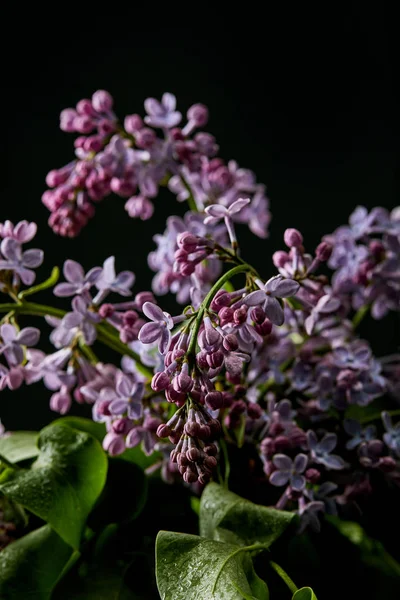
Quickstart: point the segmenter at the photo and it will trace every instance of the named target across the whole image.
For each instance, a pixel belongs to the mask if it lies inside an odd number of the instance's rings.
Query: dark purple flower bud
[[[395,470],[397,466],[397,464],[394,458],[390,456],[386,456],[381,458],[380,457],[378,465],[381,470],[386,473],[389,473]]]
[[[261,306],[255,306],[250,312],[250,317],[254,322],[258,324],[262,324],[264,321],[266,317],[266,313],[265,312]]]
[[[128,432],[129,428],[129,422],[127,419],[122,418],[115,420],[112,424],[112,428],[115,433],[120,434],[125,434]]]
[[[203,440],[206,440],[210,438],[212,433],[211,428],[209,425],[201,425],[197,435],[196,437],[197,437]]]
[[[219,436],[222,430],[222,429],[221,425],[219,421],[215,419],[213,419],[209,422],[208,426],[210,427],[211,431],[211,436],[215,438]]]
[[[137,312],[132,310],[129,310],[124,313],[122,317],[124,326],[133,327],[139,317],[138,313]]]
[[[139,148],[146,149],[150,149],[154,144],[157,139],[157,136],[154,130],[146,127],[136,133],[135,138],[136,143]]]
[[[212,391],[207,394],[205,398],[205,402],[208,407],[212,410],[216,410],[221,408],[223,405],[223,396],[221,392],[216,391]]]
[[[384,244],[379,240],[372,240],[369,244],[369,249],[371,253],[375,258],[380,259],[384,256],[386,251],[385,248]]]
[[[272,324],[271,322],[267,317],[263,322],[262,324],[256,324],[255,323],[254,328],[256,332],[263,336],[266,336],[270,334],[272,330]]]
[[[202,127],[206,125],[208,121],[208,110],[206,106],[202,104],[194,104],[188,109],[187,116],[188,120],[193,122],[194,126],[198,127]]]
[[[191,447],[187,452],[186,455],[189,460],[193,462],[198,462],[200,459],[202,455],[202,453],[199,448],[195,447]]]
[[[217,465],[217,461],[215,457],[213,456],[207,456],[204,460],[204,464],[208,469],[213,470]]]
[[[199,241],[199,237],[188,232],[184,232],[179,234],[177,238],[177,243],[178,247],[182,249],[187,253],[192,253],[197,249]]]
[[[298,248],[299,247],[303,244],[303,238],[300,232],[297,230],[293,228],[288,228],[284,233],[284,241],[286,245],[290,248],[294,247]]]
[[[99,309],[98,313],[99,315],[102,319],[106,319],[112,317],[115,311],[115,310],[112,304],[103,304]]]
[[[246,402],[242,400],[236,400],[238,401],[234,401],[231,407],[231,413],[233,413],[238,415],[242,414],[246,412],[247,408]]]
[[[207,363],[210,368],[216,369],[220,367],[223,364],[224,360],[224,356],[222,352],[223,351],[218,350],[214,352],[211,353],[206,356]]]
[[[193,381],[190,376],[185,373],[181,372],[175,377],[174,378],[172,384],[174,388],[177,392],[181,392],[187,394],[192,389],[193,385]]]
[[[93,94],[92,99],[92,104],[94,109],[98,112],[106,112],[111,110],[113,105],[113,99],[111,95],[106,91],[102,90],[98,90]]]
[[[166,372],[162,371],[164,372],[159,372],[154,375],[152,379],[151,386],[151,388],[155,391],[161,391],[167,389],[170,384],[170,379]]]
[[[229,295],[230,294],[223,290],[219,290],[213,299],[210,306],[211,310],[218,312],[221,308],[229,306],[231,300]]]
[[[209,455],[210,456],[216,456],[218,452],[217,446],[215,444],[212,444],[205,446],[204,449],[205,454]]]
[[[274,441],[275,442],[275,446],[277,453],[282,452],[290,448],[291,445],[288,437],[283,435],[281,435],[276,437]]]
[[[332,253],[333,248],[332,245],[326,242],[321,242],[317,247],[315,253],[316,257],[320,262],[324,262],[328,261]]]
[[[232,393],[227,391],[223,391],[225,392],[222,392],[223,396],[223,404],[225,408],[227,408],[231,407],[233,402],[234,402],[234,397]]]
[[[183,478],[186,483],[194,483],[198,480],[198,476],[196,472],[194,470],[188,469],[187,469],[183,475]]]
[[[185,434],[195,438],[199,437],[201,430],[202,425],[200,425],[195,421],[188,421],[185,425],[184,430]]]
[[[220,325],[222,326],[233,321],[234,309],[226,306],[219,310],[218,314]]]
[[[134,299],[135,304],[137,307],[137,309],[141,311],[143,307],[143,305],[147,302],[155,303],[155,299],[153,293],[149,291],[145,291],[137,294]]]
[[[289,256],[287,252],[283,251],[276,251],[273,255],[272,257],[273,263],[276,268],[283,268],[285,265],[289,260]]]
[[[313,468],[308,468],[304,474],[306,479],[308,483],[315,484],[320,480],[321,474],[317,469]]]
[[[209,366],[207,360],[207,352],[202,350],[196,356],[196,360],[197,364],[200,369],[208,369]]]
[[[182,406],[185,402],[187,397],[186,393],[180,392],[175,390],[171,384],[165,391],[165,395],[168,402],[171,402],[177,404],[177,406]]]
[[[276,452],[275,444],[273,440],[270,438],[266,438],[261,441],[260,448],[261,454],[268,457],[272,457]]]
[[[238,325],[243,324],[246,320],[248,311],[247,306],[243,305],[242,306],[234,311],[233,320],[236,325]]]
[[[271,424],[269,428],[269,432],[271,436],[275,437],[277,436],[284,431],[284,428],[281,423],[277,422],[275,422]]]
[[[231,352],[233,352],[237,350],[239,346],[238,340],[235,334],[228,334],[224,337],[223,342],[223,347],[226,351]]]
[[[262,408],[257,404],[252,402],[248,404],[247,413],[250,418],[255,420],[256,419],[260,418],[262,414]]]
[[[143,128],[144,124],[142,118],[137,114],[132,114],[134,115],[129,115],[125,117],[124,123],[124,127],[127,132],[131,134],[135,134]]]

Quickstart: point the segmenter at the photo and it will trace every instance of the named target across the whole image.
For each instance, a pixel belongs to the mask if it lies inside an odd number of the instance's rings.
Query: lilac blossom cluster
[[[62,111],[59,124],[63,131],[79,134],[75,141],[75,160],[63,167],[49,172],[46,181],[49,188],[43,195],[42,201],[51,212],[49,223],[55,232],[64,236],[76,236],[94,214],[96,203],[113,193],[126,199],[125,208],[129,216],[147,220],[152,216],[154,209],[153,201],[161,186],[167,186],[179,202],[188,201],[193,208],[201,213],[209,204],[216,204],[228,209],[240,196],[252,197],[252,203],[235,219],[248,225],[256,235],[266,238],[270,215],[264,186],[257,183],[252,171],[239,168],[235,161],[227,163],[216,157],[218,147],[212,134],[197,130],[208,123],[208,110],[203,104],[196,104],[188,108],[186,122],[182,125],[182,115],[176,108],[176,97],[166,92],[160,101],[149,97],[144,104],[146,115],[132,114],[125,117],[123,124],[119,122],[113,110],[113,99],[107,91],[99,90],[89,99],[80,100],[75,108]]]
[[[51,392],[50,407],[64,415],[74,402],[91,404],[93,420],[106,426],[103,447],[112,456],[137,446],[155,459],[149,471],[160,470],[168,483],[179,478],[198,490],[227,465],[231,445],[258,450],[258,472],[270,483],[268,503],[299,513],[302,527],[319,527],[319,514],[333,511],[371,492],[375,474],[383,480],[400,485],[400,422],[395,423],[392,407],[400,398],[400,355],[377,358],[367,341],[360,338],[356,328],[363,317],[380,318],[400,308],[400,210],[357,208],[348,225],[323,238],[312,254],[306,250],[301,232],[291,227],[284,232],[284,248],[272,254],[273,275],[265,279],[241,257],[235,226],[245,222],[257,236],[266,237],[270,217],[264,186],[257,184],[253,173],[215,157],[218,149],[212,135],[195,131],[207,124],[207,108],[197,104],[188,109],[185,125],[171,93],[145,102],[146,116],[129,115],[121,126],[114,113],[112,97],[100,90],[61,115],[61,129],[81,134],[76,141],[76,161],[48,175],[49,188],[42,199],[51,211],[50,224],[60,235],[76,235],[94,211],[94,203],[113,193],[127,199],[126,208],[131,217],[150,218],[160,186],[166,186],[190,209],[181,217],[169,216],[165,233],[154,237],[156,247],[148,257],[148,264],[155,273],[152,292],[131,293],[136,276],[130,271],[117,272],[113,255],[87,272],[75,261],[65,260],[62,283],[51,281],[34,286],[35,270],[43,262],[43,251],[23,248],[36,234],[35,223],[0,224],[0,290],[9,300],[0,306],[0,390],[42,381]],[[50,340],[56,349],[48,355],[38,348],[39,329],[19,326],[19,315],[44,316],[52,328]],[[69,312],[25,301],[25,297],[53,284],[55,297],[72,299]],[[175,315],[164,311],[155,298],[172,291],[181,306]],[[122,357],[117,363],[105,363],[96,356],[103,343]],[[326,267],[334,270],[330,279]]]

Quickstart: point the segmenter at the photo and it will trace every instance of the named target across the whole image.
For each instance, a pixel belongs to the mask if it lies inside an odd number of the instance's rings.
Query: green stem
[[[204,299],[198,311],[192,333],[190,344],[188,350],[188,355],[196,353],[195,352],[197,341],[198,333],[202,323],[205,311],[208,309],[215,295],[224,285],[228,281],[237,274],[250,271],[252,269],[246,262],[233,268],[226,272],[213,286]]]
[[[367,305],[363,305],[365,306],[360,307],[353,318],[352,322],[354,330],[355,329],[356,329],[362,321],[367,314],[371,306]]]
[[[140,356],[120,341],[120,339],[111,333],[101,324],[96,326],[97,332],[97,339],[101,342],[122,355],[126,355],[134,359],[137,367],[140,372],[147,377],[152,377],[152,371],[141,363]],[[38,316],[52,316],[61,319],[65,316],[66,311],[53,307],[36,303],[24,302],[16,304],[10,303],[0,304],[0,314],[12,312],[19,314]]]
[[[380,413],[376,413],[370,416],[367,416],[363,418],[360,418],[359,420],[361,424],[365,424],[376,420],[380,420],[381,419],[381,411]],[[387,411],[382,411],[382,412],[386,412],[391,416],[400,416],[400,409],[395,409],[397,410]]]
[[[49,278],[41,283],[28,289],[23,291],[18,294],[18,299],[21,300],[25,297],[39,292],[47,289],[54,286],[57,282],[59,277],[60,272],[58,267],[54,267]]]
[[[273,561],[270,561],[269,564],[282,579],[293,594],[299,590],[292,580],[284,570],[278,564]]]

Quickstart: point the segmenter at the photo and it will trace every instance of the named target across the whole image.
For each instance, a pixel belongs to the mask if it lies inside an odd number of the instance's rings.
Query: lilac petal
[[[216,218],[222,218],[228,215],[228,209],[222,205],[214,204],[205,208],[205,212],[209,215]]]
[[[113,287],[124,288],[128,291],[128,287],[129,288],[133,285],[135,280],[135,276],[133,272],[128,271],[124,271],[120,273],[119,273],[114,282]],[[119,294],[123,291],[119,289]]]
[[[32,222],[30,224],[26,221],[20,221],[14,229],[14,236],[16,236],[17,240],[22,243],[31,241],[35,237],[37,230],[37,224]]]
[[[64,262],[63,272],[65,277],[68,282],[73,283],[82,283],[84,279],[84,271],[82,266],[77,262],[73,260],[69,259]]]
[[[307,435],[308,446],[310,450],[315,450],[317,446],[318,442],[317,437],[314,431],[309,430],[306,435]]]
[[[311,335],[314,329],[317,319],[317,313],[314,311],[306,318],[305,323],[305,328],[307,335]]]
[[[319,495],[317,496],[324,497],[338,489],[338,485],[334,483],[329,481],[326,481],[319,486],[318,494]]]
[[[387,411],[383,411],[381,414],[381,416],[385,429],[389,432],[393,429],[392,420],[390,415]]]
[[[8,377],[8,387],[12,390],[14,390],[18,388],[22,385],[24,377],[24,372],[22,367],[17,367],[15,368],[11,368]]]
[[[169,93],[164,93],[162,97],[162,104],[165,109],[169,112],[171,112],[175,111],[176,105],[176,98],[173,94]]]
[[[273,295],[277,297],[284,298],[290,297],[295,295],[299,289],[300,285],[299,283],[293,280],[289,279],[283,279],[276,284],[274,290]]]
[[[40,332],[37,328],[31,327],[27,327],[20,331],[17,337],[17,341],[21,344],[28,346],[35,346],[40,338]]]
[[[128,376],[119,373],[116,385],[116,390],[119,396],[124,397],[122,398],[127,398],[131,396],[133,390],[133,386],[132,382]]]
[[[321,462],[329,469],[338,470],[343,469],[346,465],[345,461],[340,457],[336,455],[326,455],[323,460],[321,458]]]
[[[122,415],[126,412],[128,404],[126,400],[120,399],[116,399],[111,402],[109,406],[109,410],[112,414],[117,415]]]
[[[284,323],[284,313],[282,308],[278,300],[273,297],[267,296],[264,307],[265,312],[270,321],[274,324],[279,326]]]
[[[22,263],[24,267],[31,268],[37,268],[42,264],[44,256],[44,251],[37,249],[29,249],[23,253],[22,259]]]
[[[170,342],[171,337],[171,333],[168,329],[164,328],[163,327],[161,334],[158,347],[159,348],[159,352],[163,355],[167,352]]]
[[[103,270],[101,267],[93,267],[87,274],[85,278],[86,282],[93,284],[97,281],[102,274]]]
[[[24,284],[29,286],[32,285],[35,280],[36,276],[35,272],[29,269],[25,268],[20,268],[15,272],[17,272],[21,279]]]
[[[80,296],[78,296],[73,299],[72,304],[73,312],[81,314],[81,315],[85,316],[87,312],[87,304],[84,299]]]
[[[125,443],[123,435],[117,435],[111,432],[104,437],[103,442],[103,448],[112,456],[116,456],[122,454],[125,450]]]
[[[143,411],[143,407],[141,402],[131,402],[128,404],[128,408],[127,413],[129,418],[133,420],[139,419],[142,415]]]
[[[266,282],[264,286],[264,290],[269,292],[273,294],[274,293],[277,286],[283,279],[282,275],[278,275],[271,278]]]
[[[62,327],[68,330],[77,327],[81,324],[83,320],[83,316],[80,313],[76,312],[71,312],[66,314],[62,321]]]
[[[103,283],[103,278],[104,280],[104,284],[105,282],[109,283],[113,282],[115,278],[115,256],[111,256],[105,260],[103,264],[103,267],[102,280],[100,280],[100,283]]]
[[[17,333],[16,329],[13,325],[9,324],[3,324],[0,328],[0,335],[3,340],[3,342],[7,344],[8,343],[13,342],[17,337]]]
[[[164,127],[171,128],[177,126],[181,120],[182,116],[180,112],[176,111],[170,113],[162,119],[162,123],[161,121],[159,125],[161,127]],[[154,126],[156,126],[157,119],[156,118]]]
[[[13,344],[9,347],[5,349],[4,353],[6,357],[8,362],[13,365],[17,365],[22,363],[24,359],[24,353],[22,347],[16,343],[11,343]]]
[[[133,428],[128,434],[126,438],[126,447],[128,448],[132,448],[137,446],[140,442],[142,438],[141,433],[138,428]]]
[[[273,457],[272,461],[276,468],[280,470],[286,471],[290,471],[292,469],[293,463],[291,459],[287,456],[283,454],[277,454]]]
[[[148,431],[144,431],[143,434],[143,442],[142,446],[144,453],[148,456],[152,454],[154,450],[154,440],[152,434]]]
[[[92,323],[88,322],[84,322],[82,326],[82,330],[85,342],[88,345],[92,345],[95,341],[97,337],[97,331],[95,327]]]
[[[340,299],[328,295],[321,298],[317,304],[316,309],[319,313],[326,314],[334,312],[340,308],[341,304]]]
[[[290,484],[292,489],[296,491],[300,491],[304,489],[306,484],[306,481],[304,476],[302,475],[296,474],[291,477]]]
[[[1,242],[0,249],[1,253],[7,260],[15,262],[20,262],[22,255],[22,249],[20,244],[15,239],[11,238],[6,238]]]
[[[229,355],[225,357],[225,361],[224,362],[226,370],[233,376],[235,376],[239,375],[242,371],[243,366],[243,362],[241,358],[235,353],[230,353]]]
[[[142,307],[142,311],[145,315],[147,317],[153,321],[155,322],[164,321],[165,321],[165,317],[163,312],[161,308],[155,304],[151,302],[145,302]]]
[[[261,290],[257,290],[257,291],[252,292],[245,297],[244,299],[244,303],[248,306],[254,306],[258,305],[262,303],[266,300],[266,296],[265,292]]]
[[[60,283],[55,287],[53,292],[55,296],[60,297],[68,297],[73,295],[77,293],[77,285],[73,283]]]
[[[153,322],[151,323],[147,323],[140,328],[139,337],[140,341],[145,344],[149,344],[157,340],[161,336],[162,330],[159,324]]]
[[[156,99],[152,98],[147,98],[144,103],[144,106],[147,113],[149,115],[159,116],[163,114],[163,108],[159,102]]]
[[[220,218],[209,216],[204,219],[204,224],[207,225],[212,225],[218,223],[219,219]]]
[[[230,215],[231,215],[235,214],[239,212],[246,206],[251,202],[250,198],[242,199],[244,198],[239,198],[239,199],[232,203],[229,208],[228,211]]]
[[[79,388],[80,393],[83,395],[86,400],[90,400],[91,401],[96,402],[99,396],[99,393],[89,385],[86,385]]]
[[[330,453],[336,446],[337,442],[337,438],[336,434],[332,433],[327,433],[318,444],[318,451],[325,454],[326,453]]]
[[[296,456],[294,460],[294,468],[297,473],[302,473],[306,469],[308,461],[308,457],[304,454],[301,453]]]
[[[285,471],[286,472],[282,471],[277,470],[279,471],[274,471],[271,475],[269,479],[269,482],[273,485],[279,487],[286,485],[289,481],[290,477],[290,473]]]

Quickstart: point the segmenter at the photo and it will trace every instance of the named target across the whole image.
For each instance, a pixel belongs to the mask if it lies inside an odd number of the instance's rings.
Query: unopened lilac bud
[[[274,439],[276,450],[278,453],[286,450],[291,447],[289,446],[291,445],[288,437],[283,435],[278,436]]]
[[[67,413],[70,410],[72,402],[70,394],[68,392],[64,393],[60,392],[56,392],[51,396],[50,403],[50,409],[63,415]]]
[[[196,356],[196,362],[199,368],[202,369],[207,369],[209,365],[208,366],[207,357],[207,352],[202,350]]]
[[[379,259],[383,256],[385,255],[385,247],[383,243],[379,240],[372,240],[369,244],[369,249],[372,254],[374,257]]]
[[[112,425],[112,428],[115,433],[120,434],[126,434],[128,429],[129,429],[129,425],[127,419],[122,418],[115,420]]]
[[[197,437],[203,440],[209,439],[211,436],[211,429],[209,425],[201,425],[198,433],[196,437]]]
[[[170,427],[166,424],[162,424],[158,426],[156,433],[158,437],[163,438],[169,437],[171,435],[171,431]]]
[[[314,468],[308,468],[304,474],[306,479],[308,483],[314,484],[318,483],[319,480],[321,476],[321,472]]]
[[[150,149],[154,144],[157,138],[157,136],[154,130],[146,127],[136,133],[135,140],[138,147],[144,149]]]
[[[124,313],[122,318],[123,320],[123,324],[126,326],[131,327],[135,324],[139,317],[138,313],[137,312],[132,310],[129,310]]]
[[[193,385],[193,381],[190,376],[184,373],[179,373],[173,380],[172,384],[174,388],[177,392],[188,393],[192,389]]]
[[[231,412],[237,414],[237,415],[245,413],[247,409],[247,407],[246,403],[242,400],[238,400],[234,402],[231,407]]]
[[[195,265],[192,263],[184,263],[180,265],[179,269],[179,273],[185,277],[188,277],[194,273],[195,269]]]
[[[140,218],[143,222],[151,218],[154,212],[154,206],[152,202],[147,197],[140,195],[136,196],[133,196],[127,200],[124,207],[128,214],[132,218]]]
[[[224,360],[224,356],[222,352],[219,349],[218,351],[207,354],[206,358],[208,366],[213,369],[218,369],[222,365]]]
[[[215,296],[214,297],[211,303],[210,308],[215,311],[220,311],[221,308],[229,306],[230,302],[231,302],[229,294],[227,292],[223,290],[219,290]]]
[[[381,470],[386,473],[387,473],[391,472],[395,470],[397,465],[396,462],[394,458],[390,456],[386,456],[381,458],[380,457],[378,465]]]
[[[75,132],[76,130],[74,125],[77,113],[74,109],[70,108],[62,111],[60,115],[60,129],[65,132]]]
[[[252,402],[248,404],[247,412],[248,416],[252,419],[257,419],[261,417],[262,413],[262,408],[257,404],[253,402]]]
[[[221,432],[222,428],[220,423],[217,419],[213,419],[209,422],[208,426],[209,426],[211,430],[211,434],[213,438],[215,438],[219,436]]]
[[[202,455],[202,453],[199,448],[193,447],[194,448],[190,448],[187,452],[186,455],[189,460],[193,462],[198,462]]]
[[[276,251],[273,255],[272,257],[273,263],[276,268],[283,268],[289,260],[289,256],[287,252],[283,251]]]
[[[204,464],[208,469],[213,470],[217,465],[217,461],[215,457],[213,456],[207,456],[204,460]]]
[[[235,324],[238,325],[242,324],[246,321],[247,315],[248,310],[246,305],[242,305],[242,306],[234,311],[233,319]]]
[[[132,114],[134,115],[129,115],[125,117],[124,123],[124,127],[127,132],[131,134],[135,134],[143,128],[144,124],[142,118],[137,114]]]
[[[165,389],[165,395],[168,402],[170,402],[174,403],[178,406],[182,406],[185,403],[187,395],[186,393],[175,390],[173,386],[171,384],[169,387]]]
[[[153,390],[158,392],[167,389],[170,384],[170,379],[166,372],[162,371],[164,372],[158,372],[153,376],[151,384],[151,387]]]
[[[250,317],[255,323],[259,324],[263,323],[266,317],[266,313],[265,312],[261,306],[255,306],[250,312]]]
[[[221,326],[222,326],[233,321],[234,309],[231,308],[226,306],[226,307],[221,308],[218,313],[219,321]]]
[[[206,454],[209,456],[216,456],[218,452],[218,449],[216,445],[214,444],[210,444],[204,447],[204,449],[205,454]]]
[[[141,311],[145,302],[149,302],[156,303],[153,293],[149,291],[145,291],[137,294],[134,299],[134,302],[137,307],[137,309]]]
[[[224,337],[223,342],[223,347],[226,351],[231,352],[233,352],[237,350],[239,346],[238,340],[235,334],[228,334]]]
[[[187,116],[188,120],[193,122],[196,127],[202,127],[206,125],[208,121],[208,110],[206,106],[202,104],[194,104],[188,109]]]
[[[98,112],[107,112],[111,110],[113,105],[113,99],[111,95],[107,91],[103,90],[98,90],[93,94],[92,99],[93,108]]]
[[[103,446],[104,450],[108,452],[112,456],[116,456],[122,454],[125,450],[125,443],[124,436],[120,434],[116,434],[115,432],[110,432],[106,434],[103,440]]]
[[[177,239],[177,243],[178,247],[183,249],[187,253],[192,253],[197,249],[199,237],[187,232],[183,232],[178,235]]]
[[[197,481],[198,477],[197,473],[195,471],[187,469],[185,473],[183,474],[183,478],[186,483],[194,483]]]
[[[76,111],[81,115],[93,116],[95,113],[92,103],[89,99],[82,99],[77,103],[76,107]]]
[[[289,248],[296,247],[296,248],[301,246],[303,242],[303,238],[300,232],[296,229],[292,228],[288,228],[284,233],[284,241],[285,243]]]
[[[316,257],[320,262],[324,262],[328,261],[332,253],[333,248],[332,245],[326,242],[321,242],[317,247],[315,253]]]
[[[266,438],[261,442],[260,446],[260,450],[262,455],[269,457],[276,453],[276,450],[274,441],[270,438]]]
[[[208,407],[212,410],[216,410],[221,408],[223,405],[223,397],[221,392],[216,391],[212,391],[207,394],[205,398],[205,402]]]
[[[188,435],[192,437],[199,437],[199,435],[201,431],[201,427],[197,422],[193,421],[189,421],[185,424],[184,431],[185,432],[187,436]]]

